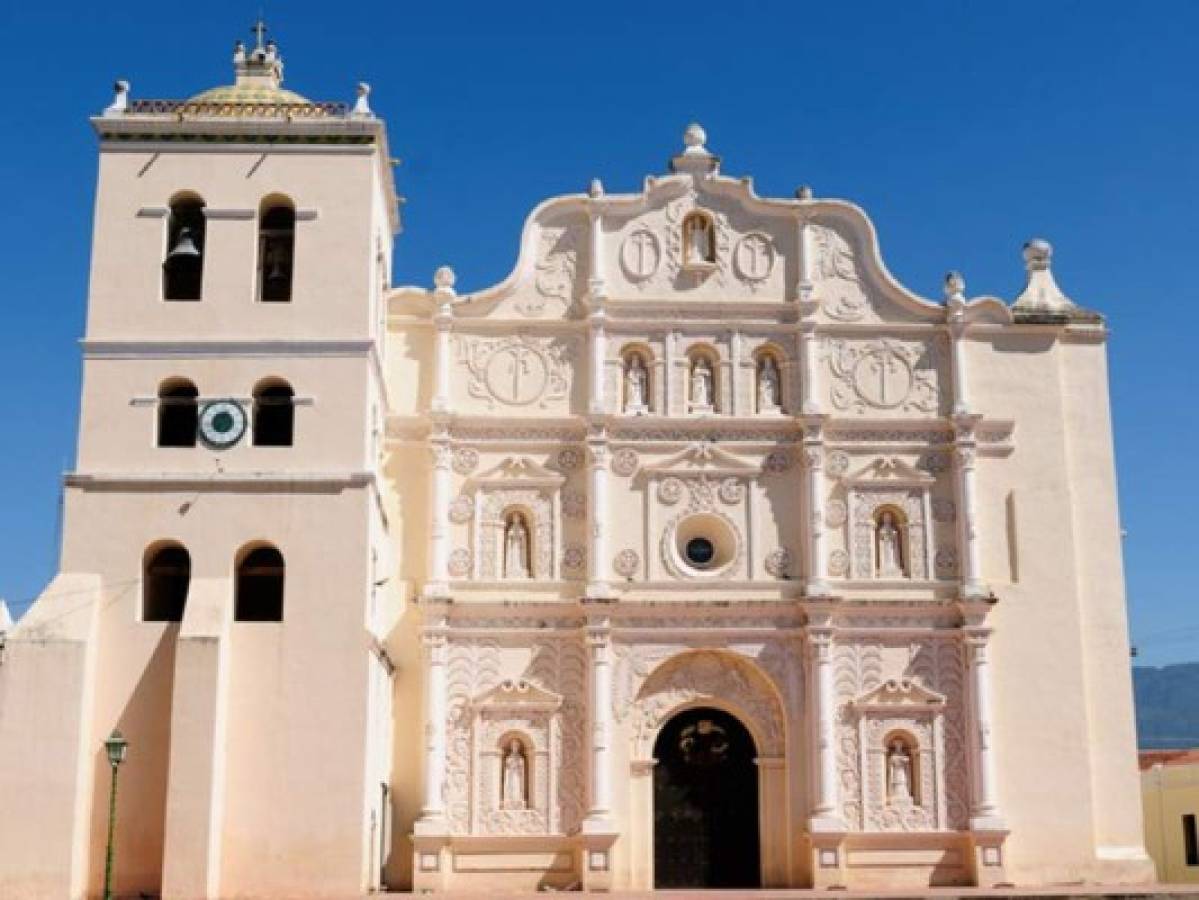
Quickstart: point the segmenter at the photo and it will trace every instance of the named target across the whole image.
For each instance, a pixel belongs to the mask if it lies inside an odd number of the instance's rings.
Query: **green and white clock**
[[[203,405],[199,417],[199,434],[204,443],[214,449],[226,449],[236,444],[244,434],[247,426],[247,415],[242,406],[234,400],[216,400]]]

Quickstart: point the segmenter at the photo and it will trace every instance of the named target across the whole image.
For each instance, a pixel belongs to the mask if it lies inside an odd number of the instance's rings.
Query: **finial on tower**
[[[1027,284],[1015,301],[1012,308],[1018,321],[1051,322],[1063,320],[1074,321],[1102,321],[1099,315],[1081,308],[1060,289],[1052,273],[1051,266],[1053,247],[1046,239],[1034,238],[1024,244],[1022,252],[1027,272]]]
[[[108,107],[102,112],[106,116],[115,116],[124,114],[128,108],[128,96],[130,88],[130,83],[126,80],[122,79],[116,81],[114,85],[114,98]]]
[[[352,117],[357,118],[373,118],[374,114],[369,105],[369,96],[371,92],[371,86],[365,82],[359,82],[357,86],[356,93],[357,98],[351,113]]]
[[[251,33],[255,35],[255,50],[259,52],[265,52],[266,48],[265,43],[265,36],[268,30],[261,11],[259,16],[250,29]]]
[[[593,199],[598,199],[604,195],[604,188],[600,178],[593,178],[590,183],[588,193],[589,197]]]

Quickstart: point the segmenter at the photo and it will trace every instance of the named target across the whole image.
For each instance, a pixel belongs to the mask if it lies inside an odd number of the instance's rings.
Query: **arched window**
[[[162,447],[195,447],[197,437],[198,405],[198,391],[194,384],[184,379],[172,379],[161,383],[158,394],[157,446]]]
[[[190,555],[184,547],[176,544],[155,545],[146,551],[143,560],[143,600],[142,619],[148,622],[178,622],[182,620],[189,588],[191,569]]]
[[[294,391],[286,382],[275,379],[269,379],[259,383],[255,388],[253,396],[253,444],[257,446],[292,446],[294,435]]]
[[[287,302],[291,300],[292,289],[295,229],[295,210],[289,201],[280,198],[264,201],[259,219],[258,264],[258,295],[260,300],[266,302]]]
[[[281,622],[283,614],[285,567],[283,556],[276,548],[269,546],[259,546],[241,551],[236,568],[235,605],[235,621],[248,622]]]
[[[167,252],[163,265],[163,298],[169,301],[192,301],[201,299],[205,238],[204,201],[193,195],[183,195],[171,201],[168,223]]]

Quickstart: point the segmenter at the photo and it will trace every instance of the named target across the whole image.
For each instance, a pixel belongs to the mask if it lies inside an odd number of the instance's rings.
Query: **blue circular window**
[[[686,542],[685,549],[685,555],[688,562],[693,565],[700,568],[708,566],[715,557],[715,547],[712,541],[704,537],[695,537]]]

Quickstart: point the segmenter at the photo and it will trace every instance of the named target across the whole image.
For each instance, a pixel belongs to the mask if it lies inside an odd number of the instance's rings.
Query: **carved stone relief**
[[[623,270],[630,281],[639,287],[645,286],[650,278],[658,271],[662,256],[661,245],[655,234],[647,228],[641,226],[627,236],[622,243],[620,253],[620,260]]]
[[[452,466],[455,472],[465,475],[468,475],[476,469],[479,463],[479,455],[477,451],[471,448],[461,447],[453,450],[453,457]]]
[[[457,524],[461,524],[469,522],[473,516],[474,506],[472,499],[468,496],[460,495],[451,501],[448,514],[451,521]]]
[[[580,251],[584,244],[582,228],[542,227],[540,236],[535,279],[536,295],[520,297],[513,305],[519,314],[529,317],[540,317],[550,313],[560,313],[570,307],[579,294],[577,277]]]
[[[676,712],[685,707],[708,704],[728,710],[742,720],[754,735],[761,756],[778,757],[783,755],[785,730],[783,709],[769,680],[739,654],[703,650],[682,653],[663,663],[648,676],[638,691],[631,712],[635,739],[634,759],[646,758],[652,753],[653,741],[662,725]]]
[[[635,550],[627,548],[618,552],[614,558],[613,567],[614,571],[623,577],[630,578],[636,575],[640,568],[640,556]]]
[[[526,510],[531,514],[533,539],[531,576],[535,579],[548,579],[553,577],[554,532],[555,527],[551,500],[546,489],[513,487],[485,489],[477,532],[477,550],[479,561],[479,577],[485,580],[495,580],[502,576],[502,544],[506,523],[505,512],[514,507]]]
[[[639,464],[639,458],[637,453],[633,449],[625,447],[618,450],[613,454],[612,465],[613,472],[621,476],[631,476],[637,471]]]
[[[881,637],[837,644],[835,651],[835,684],[839,700],[837,757],[843,816],[852,831],[952,830],[967,827],[968,786],[964,723],[964,676],[960,646],[954,638],[888,639]],[[887,797],[885,739],[897,731],[915,739],[918,753],[915,765],[918,781],[911,804],[890,802]],[[902,672],[888,672],[886,648],[906,650],[908,662]]]
[[[840,411],[862,414],[868,411],[891,411],[936,413],[939,405],[938,374],[939,350],[937,342],[907,341],[891,338],[863,341],[830,338],[825,340],[825,353],[831,377],[830,398],[833,407]]]
[[[888,485],[855,485],[850,492],[853,513],[851,540],[851,576],[856,579],[867,579],[875,576],[875,540],[877,512],[881,507],[891,506],[903,511],[906,522],[906,535],[907,569],[909,577],[919,580],[929,578],[926,549],[928,537],[927,524],[925,520],[923,499],[925,490],[921,488],[907,488]]]
[[[778,578],[786,577],[789,573],[794,560],[789,549],[783,548],[778,548],[767,554],[764,564],[767,572],[772,576]]]
[[[544,407],[567,396],[571,379],[571,366],[569,361],[575,342],[561,339],[543,339],[525,335],[513,335],[500,338],[458,337],[459,359],[468,371],[467,390],[470,396],[483,400],[490,407],[497,405],[522,407],[533,405]]]

